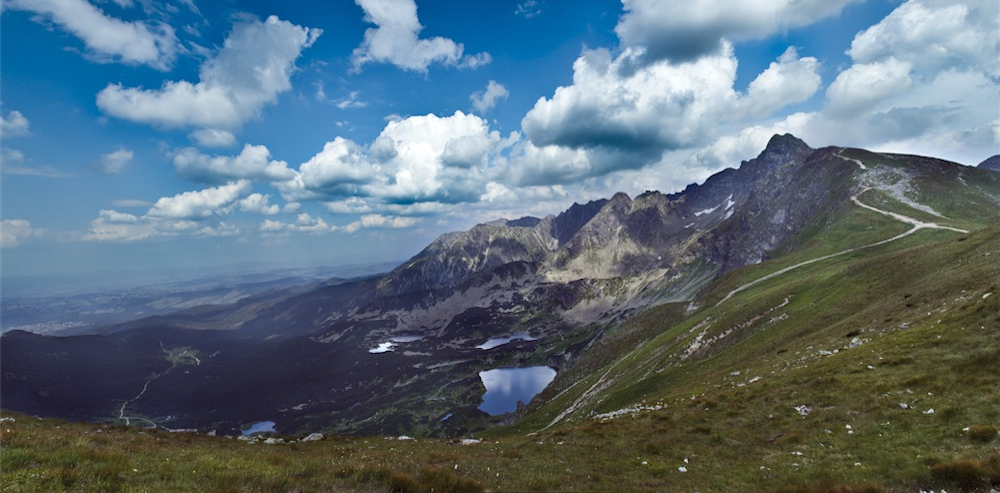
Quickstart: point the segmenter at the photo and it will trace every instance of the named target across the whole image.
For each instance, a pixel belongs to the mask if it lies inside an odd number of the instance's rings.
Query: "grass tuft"
[[[972,442],[985,443],[991,442],[998,436],[998,431],[995,427],[989,426],[973,426],[968,429],[967,435]]]

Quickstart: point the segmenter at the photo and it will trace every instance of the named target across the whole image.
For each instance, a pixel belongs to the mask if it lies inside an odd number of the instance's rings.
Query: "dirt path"
[[[779,270],[743,285],[733,290],[715,305],[718,306],[730,299],[735,294],[800,267],[857,251],[881,245],[895,241],[910,235],[921,229],[942,229],[967,234],[967,230],[925,222],[896,213],[882,210],[862,203],[857,197],[870,189],[866,188],[851,197],[852,202],[861,207],[890,217],[913,226],[910,230],[888,239],[865,245],[848,249],[835,253],[805,261]]]

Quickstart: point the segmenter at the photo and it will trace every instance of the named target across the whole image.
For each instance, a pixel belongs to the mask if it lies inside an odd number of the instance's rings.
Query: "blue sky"
[[[0,273],[3,277],[90,273],[139,278],[148,272],[193,271],[246,262],[298,265],[376,262],[410,257],[441,233],[500,218],[557,213],[575,202],[652,189],[670,192],[757,155],[772,134],[792,132],[814,146],[839,145],[936,156],[972,165],[1000,151],[1000,6],[996,1],[906,0],[651,0],[450,2],[423,0],[365,0],[260,2],[179,0],[3,0],[0,21],[0,249]]]

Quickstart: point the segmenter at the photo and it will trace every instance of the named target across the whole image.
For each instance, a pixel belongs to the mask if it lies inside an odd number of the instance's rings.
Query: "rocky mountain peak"
[[[552,223],[551,234],[557,241],[559,246],[563,245],[567,242],[588,222],[601,210],[608,201],[607,199],[600,199],[583,205],[575,203],[567,210],[554,217]]]
[[[794,160],[801,160],[815,151],[800,139],[790,134],[775,135],[771,138],[766,147],[755,159],[741,163],[741,171],[749,171],[753,181],[773,172],[783,165]]]
[[[804,141],[787,132],[786,134],[776,134],[770,139],[763,152],[765,153],[772,152],[786,153],[790,151],[808,151],[813,150]]]

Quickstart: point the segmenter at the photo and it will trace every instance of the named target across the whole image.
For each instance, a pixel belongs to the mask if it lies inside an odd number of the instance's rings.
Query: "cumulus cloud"
[[[185,192],[173,196],[160,198],[141,216],[109,209],[101,210],[97,218],[90,223],[90,228],[82,239],[89,241],[131,242],[157,236],[172,236],[180,234],[189,234],[197,236],[232,236],[241,232],[239,227],[220,220],[238,208],[242,211],[265,214],[277,214],[277,206],[268,204],[269,196],[257,194],[247,195],[251,188],[249,180],[242,180],[217,187]],[[115,201],[115,206],[132,207],[147,205],[139,200]]]
[[[1000,14],[1000,4],[988,1],[961,2],[954,0],[910,0],[903,3],[881,21],[856,35],[848,52],[854,62],[839,73],[826,90],[826,105],[818,111],[790,115],[783,120],[760,128],[777,128],[794,133],[808,141],[873,148],[889,152],[926,154],[971,164],[997,151],[1000,139],[992,130],[1000,121],[996,110],[1000,106],[999,59],[994,55],[1000,48],[1000,25],[995,20]],[[721,139],[713,147],[724,145]]]
[[[366,63],[389,63],[405,70],[426,72],[429,66],[436,63],[448,66],[455,66],[473,68],[489,63],[492,59],[487,52],[463,56],[464,45],[443,37],[419,38],[419,34],[423,27],[417,18],[417,7],[414,0],[354,0],[365,12],[365,21],[377,26],[366,30],[362,44],[352,52],[352,61],[355,71],[360,70]]]
[[[241,211],[267,215],[274,215],[280,213],[280,207],[274,204],[270,204],[270,195],[267,194],[253,193],[239,201],[239,208]]]
[[[89,58],[102,63],[117,61],[133,65],[147,65],[159,70],[168,70],[176,59],[179,43],[173,28],[164,23],[129,22],[105,15],[101,10],[85,0],[6,0],[3,8],[30,11],[79,38],[86,47]]]
[[[485,90],[476,92],[470,96],[470,100],[474,109],[480,113],[484,113],[496,106],[498,100],[502,99],[506,100],[509,96],[509,92],[505,86],[493,80],[490,80]]]
[[[92,221],[90,229],[84,236],[84,240],[91,241],[135,241],[150,237],[156,234],[156,229],[153,224],[146,220],[141,220],[137,216],[112,210],[100,210],[98,218]]]
[[[370,199],[385,204],[412,204],[422,202],[457,203],[475,201],[482,192],[490,159],[509,144],[480,117],[459,112],[443,118],[432,114],[390,121],[371,145],[366,148],[341,137],[327,143],[322,151],[301,166],[294,179],[277,184],[287,200],[316,199],[335,201],[351,197]]]
[[[220,148],[231,147],[236,144],[236,138],[234,134],[225,130],[205,128],[189,133],[189,137],[197,144],[203,147]]]
[[[626,48],[617,58],[606,50],[588,50],[574,62],[573,85],[557,88],[552,98],[541,98],[522,120],[522,127],[529,140],[512,159],[518,163],[514,170],[520,184],[546,185],[567,183],[626,169],[636,169],[658,161],[667,151],[696,148],[711,141],[720,127],[727,124],[739,125],[749,120],[764,118],[788,105],[805,100],[814,95],[821,85],[818,60],[810,57],[800,58],[794,48],[789,49],[754,80],[744,94],[734,90],[737,62],[730,45],[726,44],[716,54],[677,64],[664,60],[641,66],[637,62],[643,55],[643,49]]]
[[[100,171],[107,174],[121,174],[126,168],[133,158],[133,151],[121,148],[113,152],[101,155],[100,164]]]
[[[827,17],[838,14],[844,6],[860,0],[747,0],[736,2],[723,2],[716,0],[623,0],[624,13],[615,29],[623,45],[644,48],[642,61],[649,62],[660,60],[688,61],[717,53],[725,40],[734,41],[759,39],[787,29],[805,26]]]
[[[190,126],[217,129],[230,129],[239,127],[247,120],[256,116],[264,105],[275,102],[278,95],[290,89],[294,64],[303,49],[312,45],[322,31],[298,26],[270,15],[264,23],[256,19],[238,22],[215,57],[206,61],[200,68],[200,81],[195,84],[185,81],[168,81],[159,89],[127,88],[120,84],[110,84],[97,95],[97,105],[106,114],[122,119],[169,128]]]
[[[323,194],[338,195],[348,195],[357,192],[358,186],[368,183],[375,178],[376,170],[368,161],[364,150],[352,141],[337,136],[333,141],[327,142],[322,151],[311,158],[300,166],[298,174],[295,178],[295,187]]]
[[[990,0],[962,1],[954,0],[911,0],[901,5],[877,24],[858,34],[853,41],[847,53],[858,63],[866,64],[892,58],[913,64],[918,71],[931,71],[938,72],[949,69],[956,69],[982,71],[995,77],[1000,76],[1000,59],[996,55],[1000,50],[1000,4]]]
[[[5,248],[16,246],[24,240],[34,234],[34,229],[29,221],[20,219],[8,219],[0,221],[0,246]]]
[[[18,150],[5,147],[0,147],[0,164],[7,164],[24,162],[25,158],[22,152]]]
[[[289,169],[286,162],[271,159],[271,155],[266,146],[246,144],[238,156],[211,156],[204,154],[193,148],[186,148],[176,151],[173,156],[173,161],[175,168],[182,176],[201,181],[212,183],[220,183],[236,179],[243,179],[272,182],[289,180],[295,176],[295,172]]]
[[[408,228],[413,226],[418,223],[418,219],[411,217],[402,217],[386,216],[378,214],[367,214],[362,216],[359,220],[351,223],[339,229],[349,234],[352,234],[361,229],[380,228],[389,228],[393,229]]]
[[[251,188],[250,180],[241,180],[216,187],[204,189],[199,191],[189,191],[170,197],[160,198],[146,214],[151,217],[194,221],[211,217],[217,215],[226,214],[231,211],[231,206],[239,199],[247,194]]]
[[[828,103],[826,110],[831,116],[839,116],[854,117],[869,110],[886,99],[901,94],[911,86],[910,72],[911,64],[891,57],[887,60],[863,64],[856,64],[841,72],[827,90]]]
[[[27,118],[20,112],[16,110],[12,110],[8,112],[6,117],[0,114],[0,137],[7,138],[14,136],[22,136],[28,134],[30,124]]]
[[[789,47],[781,56],[751,82],[741,106],[747,118],[763,118],[788,105],[804,101],[813,96],[821,88],[822,81],[819,72],[819,61],[812,57],[800,58],[795,47]]]

